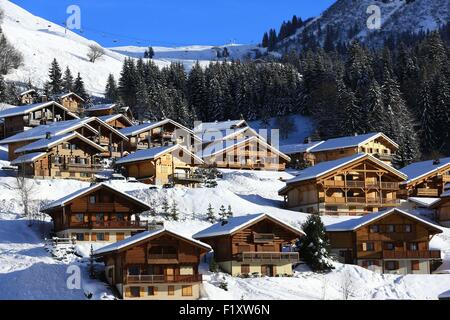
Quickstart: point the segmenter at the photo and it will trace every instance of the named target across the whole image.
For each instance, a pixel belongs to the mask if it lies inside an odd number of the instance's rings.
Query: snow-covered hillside
[[[72,254],[61,260],[62,255],[58,254],[54,257],[47,251],[42,236],[43,227],[49,227],[48,223],[42,226],[36,224],[31,228],[27,226],[27,220],[20,217],[21,207],[17,201],[17,194],[7,186],[14,184],[14,178],[6,171],[0,170],[0,299],[85,299],[87,293],[93,293],[92,299],[113,299],[111,290],[102,281],[89,279],[87,269],[89,246],[78,244],[75,249],[81,257]],[[202,291],[202,299],[241,299],[250,300],[273,299],[344,299],[344,285],[349,290],[349,299],[436,299],[438,295],[450,288],[450,274],[434,275],[380,275],[356,266],[335,264],[336,269],[327,274],[317,274],[310,271],[303,265],[298,266],[292,278],[234,278],[226,274],[209,272],[207,264],[203,263],[200,267],[205,279]],[[122,181],[110,182],[116,187],[137,197],[155,207],[159,213],[163,199],[176,202],[180,213],[180,221],[165,221],[166,226],[188,236],[210,225],[205,219],[207,207],[210,203],[217,214],[220,205],[231,206],[235,216],[252,213],[267,212],[298,227],[306,218],[307,214],[280,209],[282,198],[276,193],[284,184],[279,178],[287,179],[293,176],[291,172],[259,172],[224,170],[216,188],[196,188],[149,189],[147,185]],[[88,184],[71,180],[46,180],[35,182],[39,185],[33,198],[45,201],[54,200]],[[444,251],[446,265],[450,260],[450,229],[445,229],[444,233],[434,237],[431,243],[433,249],[438,248]],[[69,290],[66,285],[67,269],[71,264],[81,268],[82,274],[81,289]],[[329,217],[322,218],[327,225],[350,217]],[[222,282],[227,282],[228,292],[219,287]]]

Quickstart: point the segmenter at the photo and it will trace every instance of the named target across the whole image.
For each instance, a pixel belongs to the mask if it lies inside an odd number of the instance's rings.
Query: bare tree
[[[353,288],[353,281],[350,272],[347,270],[345,270],[343,275],[342,278],[342,290],[343,300],[348,300],[352,294]]]
[[[36,183],[31,179],[27,179],[21,175],[17,175],[14,185],[5,184],[8,188],[17,192],[19,202],[22,204],[24,212],[23,211],[23,216],[28,218],[29,222],[30,227],[33,219],[35,215],[35,211],[32,207],[33,195],[36,189]]]
[[[87,55],[88,58],[90,62],[95,63],[95,61],[105,55],[105,50],[101,47],[97,45],[89,45],[89,51]]]

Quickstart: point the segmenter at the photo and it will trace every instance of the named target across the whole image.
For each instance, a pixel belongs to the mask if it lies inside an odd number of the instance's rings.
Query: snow
[[[173,124],[176,127],[181,128],[186,131],[193,134],[193,131],[190,129],[170,119],[164,119],[164,120],[153,122],[148,122],[124,128],[118,131],[122,134],[126,136],[133,136],[149,130],[166,124],[169,123]]]
[[[194,127],[193,131],[198,134],[202,134],[208,132],[214,132],[221,131],[230,130],[244,126],[244,127],[248,127],[247,121],[243,120],[228,120],[226,121],[204,122],[203,122],[199,124]]]
[[[10,117],[20,115],[24,115],[39,109],[53,105],[64,110],[70,115],[75,118],[79,118],[75,114],[71,113],[68,109],[61,105],[55,102],[51,101],[50,102],[31,104],[29,105],[19,106],[7,109],[0,112],[0,118]]]
[[[44,152],[36,152],[32,153],[29,153],[18,157],[11,162],[11,165],[14,165],[26,163],[33,162],[42,157],[46,155],[46,153]]]
[[[366,143],[366,142],[374,140],[380,137],[382,137],[387,140],[393,145],[398,148],[398,145],[382,133],[369,133],[367,134],[358,135],[352,136],[342,137],[330,139],[314,147],[309,151],[314,152],[318,152],[330,150],[346,148],[353,147],[358,147]]]
[[[309,152],[315,147],[320,144],[324,142],[325,141],[317,141],[319,142],[314,142],[303,144],[297,144],[281,145],[280,147],[280,151],[288,155],[299,153]]]
[[[218,236],[223,235],[229,235],[250,225],[257,221],[266,217],[274,220],[290,229],[294,229],[298,235],[304,235],[304,232],[298,229],[293,228],[277,218],[265,213],[246,215],[236,217],[229,217],[226,221],[222,221],[218,222],[207,228],[193,235],[193,238],[199,239]]]
[[[410,183],[418,179],[435,171],[440,170],[450,165],[450,157],[446,158],[439,159],[439,163],[434,164],[434,160],[430,160],[419,162],[415,162],[399,170],[403,173],[408,176],[408,180],[404,183]]]
[[[106,123],[108,123],[114,120],[116,120],[120,118],[124,119],[126,122],[130,124],[130,126],[133,124],[127,117],[122,114],[115,114],[111,115],[101,116],[97,117],[97,118]]]
[[[436,203],[440,200],[440,198],[436,198],[418,197],[409,197],[408,200],[417,204],[424,207],[429,207]]]
[[[168,146],[164,146],[151,148],[147,149],[139,150],[127,156],[123,157],[116,161],[117,166],[118,165],[133,162],[139,161],[150,160],[158,157],[162,155],[167,153],[176,151],[181,149],[184,153],[188,154],[194,157],[201,163],[203,163],[203,160],[194,155],[194,154],[182,146],[180,145],[170,145]]]
[[[113,109],[116,105],[117,104],[101,104],[97,105],[94,105],[89,108],[86,110],[87,112],[92,111],[100,111]]]

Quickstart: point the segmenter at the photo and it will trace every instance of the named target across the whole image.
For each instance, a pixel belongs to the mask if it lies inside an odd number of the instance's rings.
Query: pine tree
[[[118,100],[118,90],[116,82],[114,76],[111,74],[109,74],[107,81],[107,83],[105,89],[105,97],[108,101],[113,102],[117,102]]]
[[[227,216],[228,218],[233,217],[233,213],[232,210],[231,205],[228,205]]]
[[[134,108],[136,106],[137,100],[136,93],[137,95],[137,86],[139,82],[138,76],[136,71],[136,67],[133,60],[130,58],[125,60],[122,68],[121,75],[119,81],[119,85],[118,89],[120,98],[124,105]]]
[[[263,36],[262,43],[262,47],[264,48],[268,48],[269,44],[269,37],[267,32],[265,32]]]
[[[62,75],[60,67],[56,59],[57,58],[55,58],[52,63],[49,72],[49,77],[50,79],[49,84],[50,90],[50,94],[54,95],[59,94],[62,92],[63,84]]]
[[[226,209],[224,205],[221,205],[220,209],[219,210],[219,216],[221,221],[226,220],[228,216],[227,215]]]
[[[73,88],[73,92],[82,98],[86,101],[90,98],[89,97],[86,91],[84,86],[84,82],[79,72],[74,82]]]
[[[310,215],[303,224],[301,229],[307,234],[299,239],[297,245],[300,257],[314,272],[325,272],[334,268],[330,262],[330,257],[329,240],[326,234],[324,225],[319,215]]]
[[[74,80],[71,72],[68,66],[65,71],[64,76],[62,82],[62,88],[64,92],[72,92],[74,84]]]
[[[436,116],[434,110],[431,94],[431,88],[430,83],[426,82],[423,87],[420,94],[420,100],[418,104],[419,108],[423,111],[420,119],[421,123],[421,134],[422,150],[428,153],[436,149],[436,137],[435,133],[436,125]]]
[[[91,245],[90,249],[89,264],[89,274],[91,278],[95,278],[95,274],[94,259],[94,252],[92,244]]]
[[[147,53],[147,58],[151,59],[153,58],[155,53],[154,54],[154,50],[153,47],[149,47]]]
[[[211,205],[212,204],[209,204],[206,215],[206,220],[211,223],[215,223],[216,221],[216,219],[214,211]]]
[[[174,199],[170,210],[170,216],[173,221],[178,221],[179,219],[179,215],[177,205],[177,204]]]
[[[161,212],[161,216],[167,219],[170,218],[170,210],[169,203],[167,197],[164,197],[162,201],[161,206],[162,211]]]
[[[0,73],[0,102],[5,103],[7,98],[7,93],[6,84],[2,75]]]

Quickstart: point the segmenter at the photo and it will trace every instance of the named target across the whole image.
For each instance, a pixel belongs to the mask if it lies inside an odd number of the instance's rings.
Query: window
[[[385,268],[388,270],[397,270],[398,268],[398,263],[395,261],[386,261],[385,264]]]
[[[140,273],[140,267],[138,266],[129,266],[128,269],[128,275],[139,275]]]
[[[371,225],[369,228],[370,233],[378,233],[379,231],[379,225]]]
[[[411,224],[408,224],[404,225],[404,232],[408,232],[406,233],[412,232],[412,226]]]
[[[124,214],[116,214],[116,217],[117,221],[124,221]]]
[[[417,271],[420,270],[420,261],[418,260],[412,260],[411,263],[411,268],[413,271]]]
[[[140,287],[130,287],[130,296],[133,297],[140,297]]]
[[[394,243],[390,242],[387,242],[385,245],[386,250],[394,250],[395,248],[395,247]]]
[[[168,288],[168,296],[173,296],[174,294],[174,287],[173,285],[169,285]]]
[[[248,264],[244,264],[242,265],[241,266],[241,274],[249,274],[250,272],[250,266]]]
[[[105,239],[105,234],[103,233],[97,233],[97,241],[104,241]]]
[[[412,251],[418,251],[418,244],[416,243],[410,243],[409,245],[409,249]]]
[[[96,203],[96,197],[94,196],[90,196],[89,199],[89,203],[94,204]]]
[[[364,251],[375,251],[375,247],[373,242],[366,242],[362,243],[363,252]]]
[[[80,173],[80,177],[82,177],[89,178],[93,176],[89,173],[83,172],[82,172]]]
[[[148,295],[151,296],[155,296],[157,292],[157,288],[153,286],[149,286],[147,290]]]
[[[104,222],[104,214],[102,213],[99,213],[95,214],[95,219],[97,223],[101,223]]]
[[[70,177],[75,177],[76,176],[75,172],[70,172]]]
[[[84,241],[84,234],[82,233],[76,233],[75,236],[76,236],[76,240],[79,241]]]
[[[124,233],[118,233],[120,232],[116,233],[116,241],[119,241],[124,239]]]
[[[84,220],[84,214],[79,213],[77,214],[73,214],[71,217],[71,222],[78,223],[82,223]]]
[[[192,293],[192,286],[190,285],[186,285],[182,286],[182,296],[190,296],[194,295]]]
[[[388,233],[392,233],[395,232],[395,225],[391,224],[390,224],[386,226],[386,230]]]

